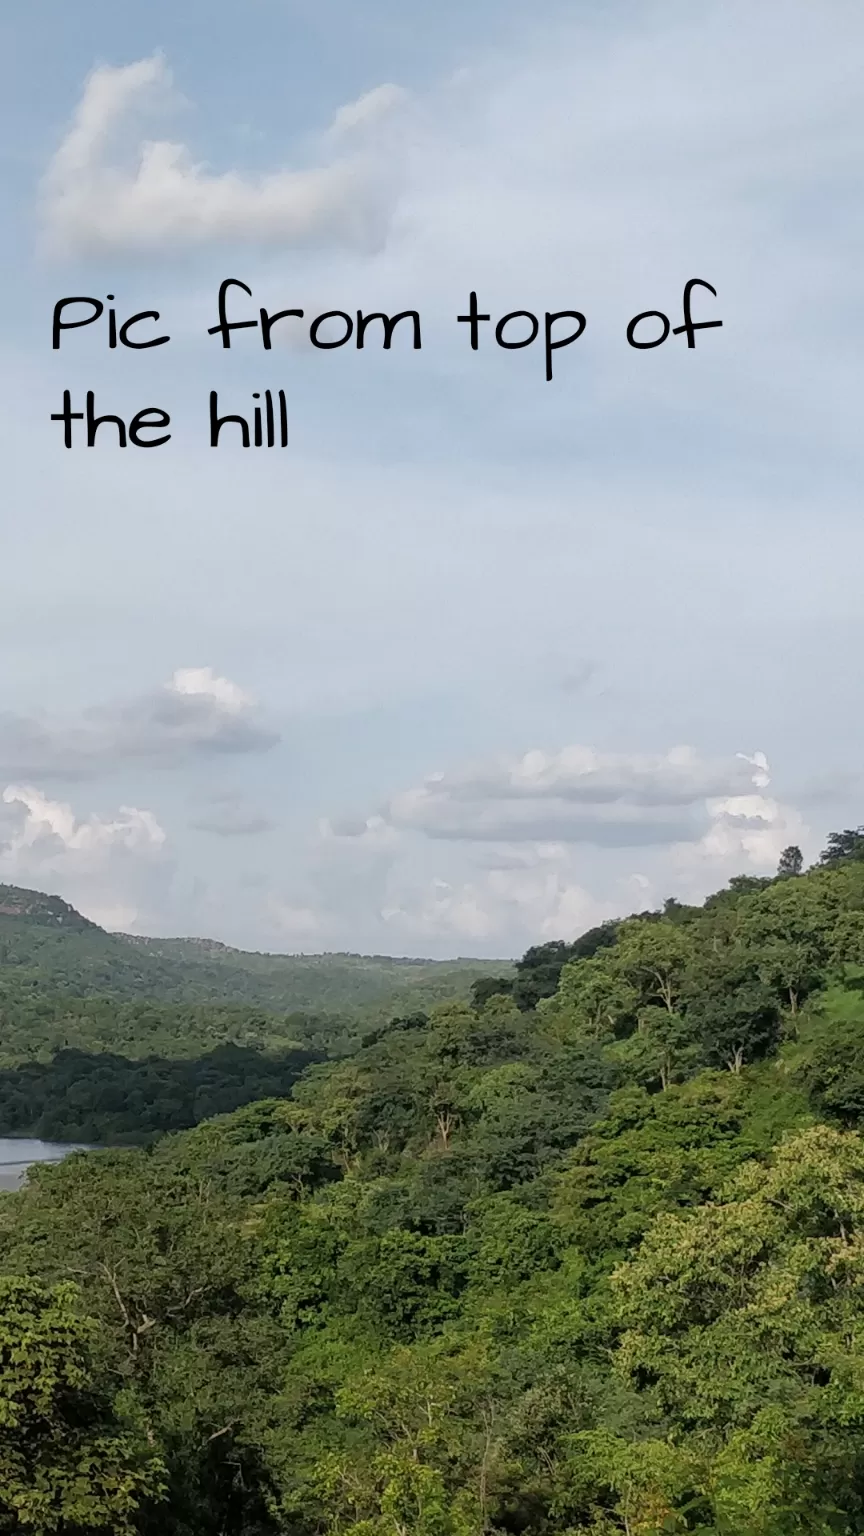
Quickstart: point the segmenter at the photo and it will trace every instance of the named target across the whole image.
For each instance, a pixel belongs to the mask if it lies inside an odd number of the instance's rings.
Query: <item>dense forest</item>
[[[113,1146],[148,1142],[154,1135],[192,1127],[207,1118],[229,1112],[262,1097],[287,1095],[305,1067],[322,1058],[320,1053],[299,1049],[265,1053],[234,1044],[224,1044],[196,1059],[127,1058],[108,1052],[92,1053],[63,1049],[46,1064],[34,1062],[0,1072],[0,1133],[4,1136],[28,1135],[54,1141]]]
[[[164,1053],[153,1094],[194,1094],[196,1067],[220,1054],[266,1096],[172,1134],[150,1119],[148,1145],[82,1153],[34,1170],[22,1191],[0,1197],[0,1532],[215,1536],[858,1536],[864,1517],[864,829],[834,835],[812,870],[789,848],[774,879],[739,878],[698,907],[671,902],[569,941],[535,947],[514,967],[475,977],[470,997],[384,1011],[328,1060],[281,1062],[265,1038],[210,1041],[199,1059]],[[133,1050],[134,1015],[118,1007],[121,1051],[105,1012],[99,1046],[9,1065],[0,1078],[0,1104],[23,1120],[61,1095],[98,1113],[88,1085],[95,1076],[123,1113],[123,1073],[138,1071],[145,1106],[151,1045]],[[224,1107],[216,1080],[203,1098],[207,1114]]]
[[[28,991],[88,999],[98,995],[128,1001],[140,999],[178,1005],[235,1005],[279,1015],[293,1013],[363,1016],[387,1007],[418,1006],[466,994],[472,983],[487,967],[472,959],[441,962],[348,954],[298,955],[251,953],[202,939],[156,939],[105,932],[59,898],[0,883],[0,977],[20,1009]]]
[[[107,933],[57,897],[0,884],[0,1135],[30,1134],[55,1139],[106,1144],[143,1143],[157,1133],[188,1128],[207,1117],[269,1095],[287,1093],[300,1070],[313,1061],[351,1053],[382,1017],[423,1011],[442,999],[467,996],[485,968],[480,961],[437,962],[339,954],[298,956],[246,953],[211,941],[150,939]]]

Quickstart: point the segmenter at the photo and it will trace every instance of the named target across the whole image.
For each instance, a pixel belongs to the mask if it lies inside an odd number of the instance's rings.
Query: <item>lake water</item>
[[[69,1152],[81,1149],[73,1144],[52,1143],[22,1137],[18,1138],[0,1138],[0,1190],[16,1190],[24,1181],[28,1167],[37,1162],[58,1162]]]

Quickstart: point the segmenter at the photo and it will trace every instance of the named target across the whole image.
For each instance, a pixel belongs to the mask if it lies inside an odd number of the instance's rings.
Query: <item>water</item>
[[[50,1143],[36,1139],[22,1138],[0,1138],[0,1190],[15,1190],[24,1182],[28,1166],[38,1162],[58,1162],[71,1151],[81,1149],[77,1144]]]

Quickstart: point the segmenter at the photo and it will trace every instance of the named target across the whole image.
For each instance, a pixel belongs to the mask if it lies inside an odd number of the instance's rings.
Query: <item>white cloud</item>
[[[296,906],[273,899],[267,903],[268,916],[275,929],[284,940],[299,942],[308,941],[319,936],[322,929],[322,921],[320,915],[308,907]]]
[[[3,791],[2,798],[5,805],[24,807],[25,819],[4,849],[4,856],[15,858],[26,849],[36,849],[52,841],[64,850],[82,854],[86,856],[97,855],[106,848],[120,846],[135,851],[162,848],[166,835],[151,812],[122,806],[117,817],[109,822],[95,815],[83,821],[77,819],[70,805],[48,799],[43,793],[31,786],[8,785]]]
[[[560,849],[552,857],[539,851],[534,860],[519,867],[491,869],[478,877],[462,881],[434,878],[425,889],[412,891],[403,904],[384,908],[382,918],[393,934],[436,942],[447,941],[460,943],[463,954],[472,943],[505,951],[552,938],[571,937],[619,913],[608,901],[599,900],[577,883],[566,850]]]
[[[659,907],[668,896],[699,902],[738,873],[774,874],[781,849],[791,842],[810,848],[810,832],[795,809],[759,792],[768,770],[763,753],[711,763],[681,749],[668,754],[593,754],[580,749],[598,819],[590,830],[555,840],[524,835],[525,821],[509,839],[489,837],[488,806],[510,806],[496,791],[529,781],[547,791],[564,786],[574,795],[575,748],[560,754],[528,754],[495,773],[487,768],[429,777],[425,784],[459,786],[472,821],[460,820],[457,836],[441,836],[441,820],[423,815],[397,824],[382,814],[326,819],[291,888],[278,893],[269,882],[256,918],[278,945],[418,955],[477,954],[492,958],[522,953],[530,944],[558,938],[569,940],[605,920]],[[686,791],[693,799],[687,838],[656,841],[655,799],[664,794],[677,804]],[[546,826],[543,797],[524,796],[515,803],[540,826]],[[600,793],[627,800],[627,818],[610,834],[616,799],[604,803]],[[750,792],[704,795],[725,779],[729,787]],[[638,827],[638,816],[646,816],[652,840]],[[551,796],[559,811],[573,804]]]
[[[168,687],[178,694],[190,697],[201,697],[213,700],[229,713],[236,714],[252,707],[253,701],[239,686],[225,678],[217,676],[211,667],[198,668],[183,668],[176,670]]]
[[[175,767],[197,756],[257,752],[272,748],[280,737],[264,721],[255,701],[236,684],[205,667],[177,669],[170,682],[146,694],[90,709],[73,722],[53,722],[7,714],[0,715],[0,770],[7,775],[35,777],[82,777],[130,760]]]
[[[757,752],[752,756],[741,753],[735,755],[750,764],[757,770],[752,776],[753,784],[760,788],[767,787],[770,782],[769,766],[764,753]]]
[[[569,746],[554,754],[535,749],[516,759],[507,759],[455,773],[430,775],[419,785],[392,798],[385,819],[394,827],[421,832],[430,837],[457,840],[584,842],[616,847],[650,846],[693,840],[707,824],[709,799],[742,791],[767,780],[764,755],[716,761],[701,758],[691,747],[677,747],[662,755],[599,753],[584,746]]]
[[[340,137],[360,129],[367,129],[381,122],[407,103],[408,93],[390,82],[370,90],[355,101],[344,106],[337,111],[329,131],[331,137]]]
[[[809,828],[797,810],[768,797],[753,794],[721,798],[708,803],[711,825],[696,843],[673,849],[673,866],[676,871],[697,879],[709,870],[715,883],[739,873],[774,873],[783,848],[791,844],[807,847],[810,839]]]
[[[160,488],[95,455],[35,510],[28,455],[21,462],[22,506],[6,613],[12,638],[45,635],[52,600],[85,668],[89,621],[95,653],[107,634],[147,645],[154,585],[173,634],[222,633],[274,657],[283,704],[385,705],[362,732],[303,752],[295,795],[319,814],[318,782],[337,785],[332,803],[372,805],[401,784],[427,789],[377,856],[372,832],[327,843],[327,938],[352,947],[382,931],[381,909],[425,910],[434,878],[493,912],[485,874],[462,868],[495,834],[530,854],[540,834],[576,853],[566,882],[605,899],[636,866],[657,896],[715,886],[743,867],[769,873],[781,823],[707,806],[765,786],[753,776],[702,787],[702,798],[650,808],[632,796],[593,805],[582,795],[516,787],[465,803],[452,787],[420,784],[425,761],[387,779],[392,737],[409,739],[422,712],[423,736],[459,753],[484,743],[568,739],[766,743],[802,775],[860,761],[860,733],[843,700],[855,683],[862,536],[852,494],[857,458],[854,334],[860,302],[848,282],[860,229],[861,112],[855,63],[863,35],[860,9],[713,1],[702,8],[653,2],[623,20],[615,8],[564,8],[563,26],[528,11],[515,48],[491,42],[462,81],[431,92],[410,159],[398,235],[372,264],[347,256],[275,263],[245,274],[263,303],[421,308],[424,320],[423,367],[385,393],[371,380],[372,354],[337,388],[349,348],[296,382],[298,433],[290,465],[208,466],[194,443]],[[148,240],[140,134],[129,159],[121,142],[135,100],[154,106],[167,74],[160,65],[138,84],[104,71],[48,199],[58,240],[137,245]],[[484,341],[472,357],[452,319],[472,285],[493,314],[518,305],[585,308],[590,327],[545,386],[535,350],[506,356]],[[678,307],[683,279],[697,272],[717,284],[725,330],[703,332],[692,355],[679,337],[655,353],[631,354],[622,335],[626,318],[642,306]],[[544,699],[544,657],[597,655],[618,699]],[[194,165],[186,150],[182,182],[198,233],[151,231],[167,250],[204,237],[198,201],[233,196],[234,181]],[[368,107],[340,114],[314,164],[329,167],[375,120]],[[151,531],[130,563],[127,540],[106,538],[106,476],[114,475],[113,499]],[[287,842],[255,849],[273,884],[296,863]],[[180,265],[178,283],[200,285],[202,328],[212,320],[212,274]],[[164,761],[184,760],[191,749],[160,731]],[[852,785],[833,824],[860,819]],[[300,347],[307,327],[284,324],[275,336]],[[238,558],[237,505],[245,551],[266,550],[266,559]],[[69,569],[82,584],[69,625]],[[530,941],[522,927],[489,944]],[[23,748],[7,771],[28,774]],[[192,139],[156,125],[149,137]],[[210,384],[201,374],[181,409]],[[643,903],[635,885],[618,910]],[[259,239],[260,205],[247,232]]]
[[[290,894],[266,893],[261,910],[262,919],[280,942],[287,938],[308,948],[344,948],[346,931],[353,935],[350,947],[366,952],[404,954],[484,954],[495,956],[517,953],[539,939],[572,935],[620,912],[620,902],[595,896],[581,884],[572,851],[561,845],[485,847],[475,868],[467,867],[458,859],[441,858],[441,845],[434,846],[434,858],[427,860],[410,835],[387,826],[380,818],[369,818],[371,824],[353,837],[338,837],[326,822],[305,874]]]
[[[306,169],[281,169],[253,177],[229,171],[216,175],[197,162],[186,145],[160,139],[135,139],[128,148],[128,131],[133,118],[149,115],[172,100],[172,77],[162,56],[158,55],[121,67],[101,66],[89,76],[68,133],[54,156],[43,184],[43,214],[50,241],[57,250],[149,250],[227,240],[279,245],[330,244],[368,248],[378,246],[386,233],[391,199],[386,170],[380,156],[351,143],[351,136],[385,120],[402,102],[405,94],[392,84],[379,87],[338,111],[329,138],[343,147],[340,157]]]
[[[142,919],[146,924],[164,904],[173,868],[167,853],[167,835],[152,812],[125,805],[108,818],[95,813],[80,818],[68,803],[50,799],[33,785],[10,785],[3,790],[0,820],[0,879],[62,895],[93,921],[119,928],[132,928]]]
[[[659,754],[601,752],[574,745],[554,754],[535,750],[518,757],[428,776],[419,786],[394,797],[383,814],[337,818],[322,824],[315,885],[319,935],[362,928],[365,943],[398,952],[514,954],[543,939],[570,938],[605,920],[660,906],[667,895],[698,902],[737,873],[773,874],[782,848],[792,841],[808,846],[809,832],[796,810],[760,793],[769,781],[768,761],[762,752],[709,759],[684,746]]]
[[[322,819],[319,825],[319,833],[323,844],[332,843],[333,839],[349,838],[357,848],[362,844],[363,849],[376,853],[391,851],[396,846],[398,839],[394,828],[385,817],[377,814],[365,818],[347,816]]]

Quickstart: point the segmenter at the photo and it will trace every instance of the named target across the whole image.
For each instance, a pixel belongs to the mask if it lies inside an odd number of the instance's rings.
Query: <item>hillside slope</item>
[[[489,970],[489,963],[467,959],[442,962],[347,955],[294,955],[246,953],[208,940],[156,940],[106,932],[57,897],[8,885],[0,885],[0,984],[35,985],[41,991],[62,992],[75,997],[105,996],[120,1000],[152,999],[173,1004],[236,1004],[281,1013],[304,1011],[361,1014],[389,1008],[420,1007],[445,997],[466,996],[475,978]]]
[[[776,879],[740,878],[696,908],[672,902],[569,944],[538,946],[520,960],[513,989],[493,976],[473,997],[370,1029],[350,1057],[306,1067],[234,1051],[180,1067],[60,1058],[49,1071],[0,1073],[0,1111],[57,1110],[102,1117],[129,1110],[136,1093],[154,1131],[233,1101],[284,1071],[290,1087],[140,1148],[87,1153],[35,1170],[21,1193],[0,1197],[0,1321],[20,1406],[21,1475],[44,1485],[56,1462],[30,1374],[57,1379],[77,1338],[89,1394],[58,1396],[57,1432],[117,1487],[131,1457],[145,1482],[131,1496],[128,1536],[671,1536],[846,1536],[864,1529],[864,858],[796,873],[791,849]]]

